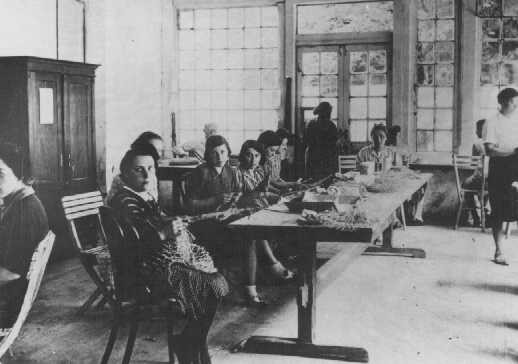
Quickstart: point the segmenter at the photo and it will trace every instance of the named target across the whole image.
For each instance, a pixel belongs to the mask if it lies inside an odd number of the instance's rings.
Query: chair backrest
[[[38,245],[33,254],[27,275],[28,285],[19,314],[13,326],[8,329],[0,329],[0,338],[4,337],[0,342],[0,358],[4,355],[17,337],[25,321],[37,295],[52,248],[55,240],[55,234],[50,230],[45,237]]]
[[[480,192],[483,193],[485,189],[485,156],[458,155],[454,153],[452,156],[452,160],[454,169],[457,188],[458,193],[460,199],[462,191],[461,171],[473,171],[479,170],[481,175],[481,181]]]
[[[338,158],[338,172],[341,173],[356,169],[357,167],[357,156],[355,155],[339,155]]]
[[[85,193],[67,196],[65,196],[61,199],[63,208],[70,232],[77,249],[81,252],[88,249],[88,245],[96,246],[100,243],[106,243],[106,236],[102,227],[99,207],[103,206],[103,200],[100,191],[93,191]],[[88,217],[93,217],[97,230],[98,234],[94,239],[87,242],[81,240],[76,222],[80,219],[86,218]]]

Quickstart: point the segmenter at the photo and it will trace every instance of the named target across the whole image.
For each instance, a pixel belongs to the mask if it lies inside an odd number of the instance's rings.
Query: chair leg
[[[174,322],[172,317],[169,317],[172,315],[168,315],[167,320],[167,332],[168,346],[169,360],[169,364],[175,364],[175,335],[173,335]]]
[[[461,214],[463,208],[464,202],[464,198],[461,198],[459,202],[459,206],[457,211],[455,227],[455,230],[457,230],[459,225]]]
[[[117,337],[119,327],[120,327],[121,318],[120,313],[115,313],[114,316],[108,342],[105,349],[103,356],[101,360],[101,364],[107,364],[111,354],[115,342]]]
[[[131,357],[136,338],[137,331],[138,327],[138,312],[134,312],[131,319],[129,333],[123,359],[122,364],[129,364]]]
[[[404,203],[401,203],[400,209],[401,211],[401,215],[403,227],[403,230],[406,230],[406,218],[405,214]]]
[[[100,310],[101,309],[105,306],[108,301],[108,299],[104,296],[103,296],[96,305],[96,307],[95,305],[96,310]]]
[[[95,301],[102,293],[101,289],[98,286],[96,289],[77,311],[75,315],[83,315],[92,305]]]

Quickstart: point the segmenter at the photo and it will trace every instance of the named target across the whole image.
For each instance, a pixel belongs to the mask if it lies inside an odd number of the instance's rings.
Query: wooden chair
[[[0,329],[0,359],[9,350],[11,345],[18,336],[38,293],[47,263],[55,240],[55,234],[50,230],[45,237],[38,245],[33,254],[27,275],[28,284],[21,308],[16,320],[11,328],[4,329]]]
[[[134,262],[127,252],[133,250],[128,248],[130,244],[137,244],[140,240],[142,234],[155,234],[154,239],[160,239],[160,235],[152,227],[147,225],[138,228],[131,226],[122,227],[114,216],[110,207],[101,207],[102,223],[108,237],[108,244],[114,270],[114,281],[115,285],[114,298],[115,304],[111,306],[113,314],[113,320],[109,338],[100,364],[108,363],[119,329],[126,317],[130,319],[130,327],[122,363],[126,364],[130,362],[131,357],[136,338],[139,320],[153,312],[159,312],[165,316],[167,323],[169,358],[169,363],[174,363],[174,346],[173,323],[181,314],[178,302],[173,298],[168,299],[157,302],[150,297],[150,291],[143,283],[139,281]],[[178,362],[183,363],[180,357]]]
[[[357,169],[357,156],[355,155],[339,155],[338,158],[338,171],[339,173],[343,173],[348,171]]]
[[[71,237],[79,254],[80,260],[89,275],[96,285],[96,289],[79,309],[76,314],[81,315],[94,304],[96,300],[100,297],[97,307],[102,307],[107,302],[113,305],[113,281],[106,235],[103,229],[99,208],[103,205],[102,194],[98,191],[84,193],[62,197],[62,205]]]
[[[455,229],[458,229],[459,224],[462,211],[477,210],[477,207],[469,207],[465,206],[466,196],[468,194],[476,195],[479,199],[480,205],[481,227],[482,231],[485,231],[485,227],[486,219],[484,206],[488,192],[486,188],[486,183],[485,178],[481,178],[481,185],[476,188],[467,188],[463,187],[462,183],[464,179],[461,175],[461,171],[468,171],[475,172],[476,170],[480,170],[481,175],[485,176],[485,156],[481,156],[461,155],[453,154],[453,163],[455,175],[457,191],[459,200],[459,205],[456,216]]]

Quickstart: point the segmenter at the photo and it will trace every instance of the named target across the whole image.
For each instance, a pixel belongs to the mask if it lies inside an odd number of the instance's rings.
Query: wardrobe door
[[[29,72],[29,80],[28,95],[30,162],[30,174],[37,188],[57,192],[62,189],[63,183],[62,162],[62,133],[63,129],[62,120],[62,93],[61,76],[56,73]]]
[[[93,106],[92,102],[93,96],[93,81],[91,78],[82,76],[72,76],[64,75],[64,129],[65,151],[65,188],[67,193],[74,193],[90,191],[96,187],[96,172],[94,154],[94,146],[93,137],[94,133],[93,116]]]

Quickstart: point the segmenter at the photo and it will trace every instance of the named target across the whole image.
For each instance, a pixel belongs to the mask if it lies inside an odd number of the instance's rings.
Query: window
[[[279,41],[280,37],[278,11],[275,6],[264,7],[182,10],[178,13],[179,21],[179,109],[177,132],[179,143],[203,138],[202,130],[205,123],[214,122],[218,124],[220,133],[227,138],[234,152],[238,151],[244,139],[256,139],[261,131],[268,129],[276,129],[278,125],[280,101],[279,68]]]
[[[455,110],[455,90],[456,32],[455,5],[454,0],[418,0],[418,28],[416,58],[416,106],[417,110],[416,123],[416,145],[417,151],[425,152],[444,151],[451,152],[453,145],[453,134]]]
[[[518,2],[506,0],[507,1],[479,1],[478,8],[478,14],[484,18],[480,18],[481,28],[481,58],[479,104],[481,117],[487,117],[491,116],[496,112],[497,102],[497,95],[500,89],[513,85],[518,84]]]

